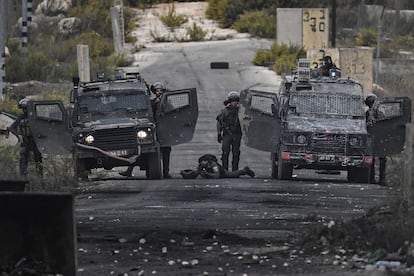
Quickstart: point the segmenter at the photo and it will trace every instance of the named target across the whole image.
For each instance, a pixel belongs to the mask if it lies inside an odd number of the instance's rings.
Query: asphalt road
[[[304,273],[319,273],[332,270],[317,256],[299,256],[294,243],[306,234],[312,227],[325,225],[334,220],[346,219],[363,214],[371,207],[388,202],[396,195],[393,189],[375,185],[346,183],[346,174],[336,175],[322,175],[307,171],[294,171],[295,178],[291,181],[270,180],[270,154],[242,146],[241,167],[248,165],[256,172],[257,178],[206,180],[202,179],[184,180],[179,174],[179,170],[195,167],[199,156],[206,153],[220,155],[220,145],[216,140],[216,115],[223,107],[223,101],[230,90],[238,90],[256,83],[272,83],[277,86],[280,79],[267,69],[252,66],[251,61],[256,50],[261,47],[270,47],[270,41],[241,40],[178,44],[160,44],[137,54],[136,58],[142,75],[149,83],[161,80],[166,82],[169,89],[196,87],[198,92],[199,116],[194,140],[190,143],[173,147],[171,162],[172,180],[146,180],[142,172],[134,170],[135,178],[127,179],[119,176],[116,170],[99,179],[82,184],[75,200],[75,211],[78,240],[78,275],[266,275]],[[230,69],[210,69],[210,61],[229,61]]]

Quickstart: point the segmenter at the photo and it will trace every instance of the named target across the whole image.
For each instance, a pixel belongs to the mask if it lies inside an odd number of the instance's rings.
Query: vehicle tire
[[[363,168],[357,167],[350,167],[352,168],[348,168],[347,178],[348,182],[365,183],[370,183],[370,168],[368,167],[369,168],[361,167]]]
[[[291,164],[283,163],[279,152],[278,157],[278,167],[277,165],[278,171],[278,179],[283,180],[288,180],[292,178],[293,169],[293,165]]]
[[[147,169],[146,173],[147,179],[162,179],[161,160],[160,150],[159,147],[155,153],[149,153],[148,156],[148,162]]]
[[[75,158],[74,167],[74,175],[76,179],[87,180],[88,178],[88,171],[86,168],[86,161],[85,159],[81,159]]]
[[[229,67],[229,62],[211,62],[210,64],[210,68],[213,69],[228,69]]]
[[[278,178],[278,174],[277,157],[277,153],[273,153],[272,151],[271,156],[271,176],[273,179],[277,179]]]

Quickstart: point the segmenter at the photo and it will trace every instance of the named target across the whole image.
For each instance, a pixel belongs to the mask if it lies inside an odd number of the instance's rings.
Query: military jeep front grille
[[[346,150],[346,136],[341,134],[332,134],[316,133],[318,134],[313,134],[311,140],[311,147],[315,152],[322,153],[337,153],[344,154]]]
[[[107,151],[110,150],[118,150],[137,149],[137,136],[135,128],[130,127],[128,128],[122,128],[104,129],[96,130],[93,135],[95,139],[94,146]]]

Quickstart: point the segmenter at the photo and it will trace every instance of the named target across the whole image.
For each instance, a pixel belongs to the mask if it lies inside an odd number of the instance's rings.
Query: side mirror
[[[278,112],[276,107],[274,103],[272,103],[271,106],[271,110],[273,115],[277,117],[278,116]]]
[[[75,103],[75,99],[74,90],[71,90],[70,95],[70,103]]]

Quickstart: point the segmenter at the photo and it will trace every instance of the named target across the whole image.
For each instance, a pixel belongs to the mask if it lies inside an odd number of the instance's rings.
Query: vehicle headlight
[[[359,139],[355,137],[353,137],[349,139],[349,143],[351,146],[355,146],[359,145]]]
[[[86,135],[85,141],[86,143],[91,144],[94,142],[94,137],[92,135],[88,135],[87,137]]]
[[[147,138],[148,134],[147,132],[143,130],[139,130],[137,133],[137,137],[140,139],[144,139]]]
[[[307,140],[306,136],[301,134],[297,136],[297,142],[301,144],[305,144]]]

